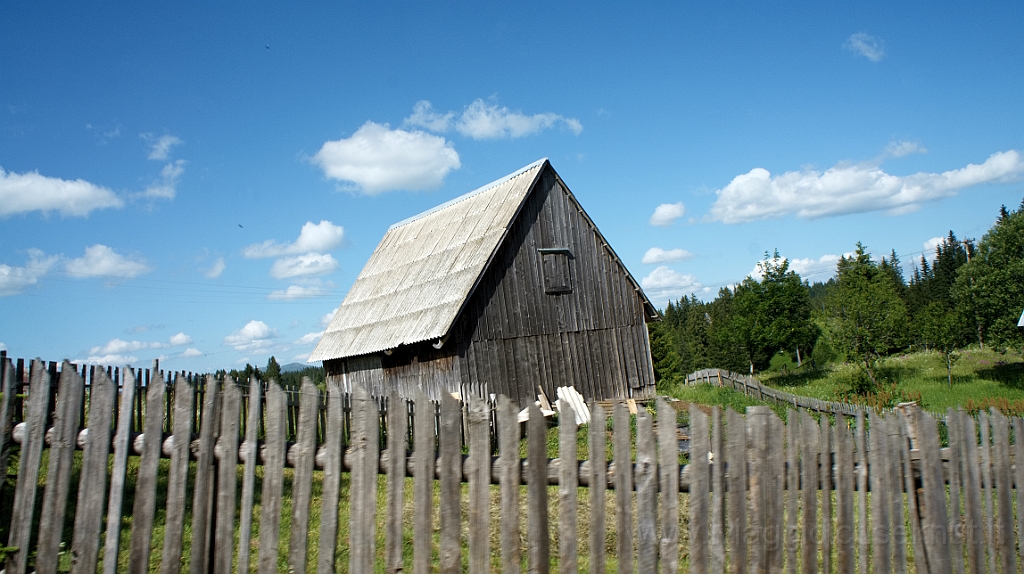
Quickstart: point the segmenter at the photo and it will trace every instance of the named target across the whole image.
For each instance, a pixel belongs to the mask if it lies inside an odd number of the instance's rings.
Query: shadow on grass
[[[1017,390],[1024,390],[1024,362],[1013,363],[997,364],[990,368],[980,369],[976,372],[979,377],[996,381],[1005,387]]]

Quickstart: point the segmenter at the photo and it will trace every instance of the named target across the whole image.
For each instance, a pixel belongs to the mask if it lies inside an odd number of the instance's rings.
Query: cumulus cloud
[[[476,99],[459,114],[453,112],[441,113],[434,111],[430,102],[425,100],[417,102],[412,115],[405,119],[405,125],[421,127],[437,132],[446,132],[453,128],[464,136],[476,139],[490,139],[517,138],[535,134],[557,125],[578,135],[583,129],[582,124],[576,119],[549,112],[531,115],[524,114],[494,103],[487,103],[482,99]]]
[[[368,121],[350,137],[326,142],[312,159],[323,171],[328,178],[354,184],[354,189],[370,195],[401,189],[416,191],[434,189],[440,186],[448,173],[461,167],[459,157],[452,144],[441,137],[417,130],[407,131]]]
[[[667,250],[656,247],[651,247],[644,255],[642,259],[642,264],[650,264],[676,262],[690,259],[694,257],[692,253],[680,248]]]
[[[212,279],[219,277],[225,269],[226,265],[223,257],[219,257],[210,267],[202,270],[205,277]]]
[[[42,176],[36,171],[19,174],[0,169],[0,217],[39,210],[47,214],[55,211],[64,216],[86,216],[95,209],[122,208],[125,202],[108,188],[96,185],[81,179],[71,180]]]
[[[693,275],[679,273],[666,266],[659,266],[641,280],[641,285],[648,296],[654,301],[665,301],[683,296],[702,287]]]
[[[126,257],[117,253],[109,247],[101,244],[97,244],[86,248],[84,256],[80,258],[70,260],[65,265],[65,271],[69,274],[76,277],[101,276],[127,278],[133,278],[151,271],[150,267],[145,261]]]
[[[192,347],[193,348],[188,348],[182,353],[181,357],[195,357],[204,355],[204,353],[196,348]]]
[[[57,256],[47,256],[41,250],[35,249],[28,250],[29,260],[24,267],[17,267],[4,264],[0,264],[0,297],[18,294],[27,288],[38,283],[39,279],[46,275],[59,259]]]
[[[322,275],[336,270],[340,264],[330,254],[309,253],[294,257],[289,257],[276,260],[270,269],[270,275],[277,279],[283,279],[293,277]]]
[[[916,142],[906,141],[895,141],[889,143],[883,151],[883,157],[901,158],[913,154],[922,154],[927,153],[927,149]]]
[[[296,344],[305,345],[312,344],[318,342],[322,336],[324,332],[320,331],[318,332],[312,332],[307,334],[303,336],[299,339],[295,341]]]
[[[736,177],[725,187],[716,191],[718,197],[711,208],[708,219],[731,224],[793,215],[806,219],[876,211],[897,215],[917,210],[925,203],[956,195],[961,189],[987,183],[1014,181],[1024,170],[1024,159],[1017,150],[994,153],[983,164],[970,164],[965,167],[940,173],[921,173],[905,176],[897,176],[886,173],[876,164],[839,164],[823,172],[811,169],[788,172],[775,176],[761,167]]]
[[[150,152],[147,159],[163,161],[168,159],[172,148],[184,143],[181,139],[175,136],[167,134],[157,137],[150,133],[143,133],[139,136],[146,141],[150,146]]]
[[[663,227],[671,226],[679,218],[683,216],[685,212],[685,208],[682,202],[671,204],[661,204],[656,208],[649,221],[652,226]]]
[[[844,45],[845,49],[861,55],[873,62],[878,62],[885,56],[884,47],[882,41],[863,32],[853,34],[849,37]]]
[[[92,347],[89,352],[90,355],[122,355],[148,349],[163,349],[173,347],[189,345],[193,342],[191,337],[182,332],[178,333],[165,342],[159,341],[125,341],[118,338],[113,339],[102,345]]]
[[[237,351],[244,352],[248,351],[259,352],[267,349],[273,344],[273,340],[278,336],[276,330],[270,327],[262,321],[252,320],[240,329],[232,333],[224,338],[224,344],[232,347]]]
[[[139,361],[137,357],[129,355],[111,354],[100,356],[91,356],[81,361],[86,364],[101,365],[130,365]]]
[[[291,300],[318,297],[329,294],[329,290],[320,285],[304,286],[293,285],[284,290],[275,290],[268,295],[268,300]]]
[[[449,130],[455,120],[456,115],[453,111],[442,114],[433,110],[432,103],[426,100],[421,100],[414,105],[413,114],[404,120],[405,125],[420,127],[436,132],[445,132]]]
[[[170,200],[175,198],[178,181],[184,172],[185,160],[177,160],[177,161],[166,164],[162,170],[159,178],[151,183],[144,191],[137,195],[145,198],[166,199]]]
[[[928,255],[935,254],[939,245],[943,243],[946,237],[934,237],[923,242],[924,253]]]
[[[247,258],[259,258],[276,257],[313,252],[322,252],[329,251],[341,245],[344,239],[344,228],[336,225],[326,220],[322,220],[318,225],[307,221],[301,229],[298,239],[294,243],[282,244],[269,240],[243,248],[242,255]]]
[[[321,317],[320,320],[320,325],[325,328],[328,326],[337,312],[337,307]]]

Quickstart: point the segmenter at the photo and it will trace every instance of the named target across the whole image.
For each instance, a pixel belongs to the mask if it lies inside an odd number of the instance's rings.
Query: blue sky
[[[766,251],[778,250],[809,281],[828,279],[838,257],[862,240],[878,258],[894,248],[906,265],[918,260],[938,236],[982,237],[1003,204],[1015,209],[1024,197],[1023,4],[814,3],[752,8],[746,4],[556,3],[36,3],[0,2],[0,344],[13,356],[143,365],[158,357],[167,369],[200,371],[264,363],[271,354],[283,363],[303,360],[388,226],[547,156],[657,306],[687,293],[707,298],[748,276]]]

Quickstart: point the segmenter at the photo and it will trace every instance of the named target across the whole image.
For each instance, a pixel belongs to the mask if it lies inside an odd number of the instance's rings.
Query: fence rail
[[[719,386],[728,387],[763,401],[770,400],[776,403],[785,404],[793,408],[813,411],[819,413],[839,414],[845,416],[854,416],[864,406],[846,402],[822,400],[790,393],[763,385],[760,381],[752,376],[739,374],[726,370],[714,368],[700,370],[688,375],[685,380],[685,384],[713,384]]]
[[[548,422],[534,406],[525,427],[526,459],[520,457],[523,426],[516,422],[517,409],[505,396],[492,403],[470,396],[465,403],[445,394],[438,405],[422,395],[409,402],[389,397],[390,418],[361,387],[346,395],[335,382],[323,393],[307,380],[299,390],[295,439],[289,440],[286,391],[276,384],[241,386],[207,380],[197,418],[193,392],[169,392],[192,384],[181,374],[170,384],[154,369],[141,411],[136,409],[134,371],[125,370],[119,390],[103,370],[97,370],[88,395],[82,374],[68,362],[58,371],[33,362],[21,420],[15,416],[14,365],[5,360],[0,415],[0,453],[20,449],[8,540],[7,572],[116,572],[118,554],[128,554],[128,571],[145,573],[158,552],[160,572],[225,572],[318,571],[519,572],[525,560],[528,571],[604,572],[607,559],[614,558],[620,572],[818,572],[905,572],[911,562],[918,572],[1016,572],[1024,547],[1017,544],[1024,508],[1014,502],[1024,473],[1024,420],[982,412],[977,419],[951,409],[942,425],[922,411],[812,417],[808,411],[790,411],[785,422],[766,407],[750,407],[745,414],[689,406],[690,462],[681,466],[676,429],[679,413],[662,399],[653,413],[641,408],[634,421],[620,402],[608,414],[595,402],[588,432],[588,460],[578,461],[578,432],[571,412],[559,419],[558,458],[548,459]],[[314,483],[320,487],[320,520],[310,520]],[[581,556],[580,517],[586,515],[590,542]],[[69,499],[73,480],[82,485],[73,506]],[[338,537],[347,506],[348,540]],[[153,537],[158,516],[163,522],[163,536]],[[70,550],[71,561],[61,562],[61,544]],[[940,448],[940,429],[948,435],[948,448]],[[126,497],[128,478],[134,483],[133,496]],[[129,477],[127,458],[137,457]],[[291,487],[284,516],[286,483]],[[347,400],[351,421],[343,419]]]

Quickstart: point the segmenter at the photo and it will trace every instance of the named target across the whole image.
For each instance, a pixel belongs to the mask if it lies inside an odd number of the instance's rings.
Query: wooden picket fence
[[[1017,536],[1023,515],[1015,493],[1024,480],[1024,439],[1024,421],[991,411],[976,418],[951,410],[942,426],[922,411],[813,418],[807,411],[789,411],[786,423],[766,407],[751,407],[745,413],[688,407],[689,463],[680,465],[677,409],[660,399],[654,414],[642,408],[633,422],[623,403],[614,405],[610,423],[596,402],[588,432],[588,460],[579,461],[577,426],[564,412],[558,426],[559,458],[548,459],[548,420],[533,406],[526,426],[526,460],[520,458],[521,427],[516,421],[518,407],[502,396],[493,404],[470,396],[463,404],[447,393],[437,405],[421,395],[409,403],[389,397],[391,416],[381,417],[378,402],[357,386],[349,397],[335,384],[322,393],[308,380],[300,388],[296,440],[287,441],[287,393],[276,384],[241,386],[208,378],[196,428],[189,380],[179,374],[171,385],[154,371],[145,390],[141,435],[133,433],[135,372],[124,370],[119,391],[102,368],[94,373],[88,394],[82,374],[66,362],[55,378],[42,362],[33,362],[27,394],[15,392],[14,368],[5,360],[0,421],[0,453],[13,443],[19,448],[5,572],[116,572],[122,528],[130,528],[129,572],[239,572],[315,571],[512,572],[585,571],[603,573],[613,558],[620,572],[893,572],[976,573],[1015,574],[1024,549]],[[589,554],[579,557],[579,502],[588,501]],[[139,457],[130,513],[124,508],[128,457]],[[309,521],[314,482],[320,485],[320,520]],[[342,507],[348,506],[348,540],[338,539]],[[24,420],[14,420],[17,394],[24,394]],[[285,483],[290,483],[290,516],[282,516]],[[81,485],[72,512],[68,512],[72,480]],[[153,539],[156,517],[163,521],[163,539]],[[610,517],[614,520],[615,541],[606,543]],[[170,386],[179,388],[170,407],[165,409]],[[351,403],[351,420],[345,425],[344,401]],[[166,507],[157,509],[158,490],[165,493]],[[315,538],[317,564],[307,564]],[[466,426],[468,457],[463,453],[462,425]],[[383,548],[378,548],[378,523],[383,524]],[[611,426],[612,461],[605,460]],[[940,448],[940,431],[946,433],[948,446]],[[378,504],[378,488],[384,488],[382,511]],[[491,419],[499,436],[491,442]],[[411,487],[412,509],[404,500]],[[149,564],[158,550],[159,566]],[[492,549],[491,532],[500,534]]]

